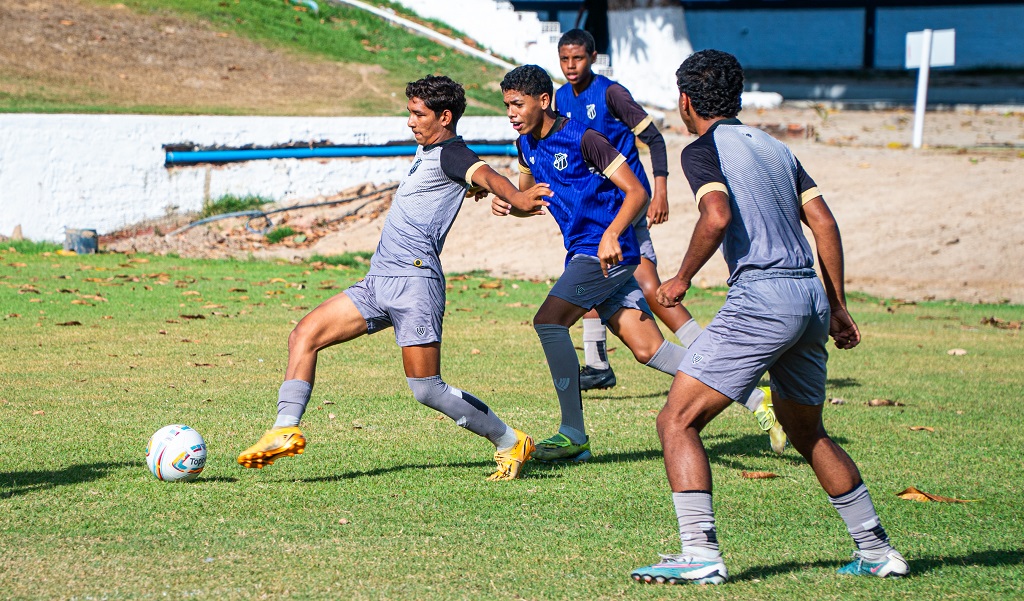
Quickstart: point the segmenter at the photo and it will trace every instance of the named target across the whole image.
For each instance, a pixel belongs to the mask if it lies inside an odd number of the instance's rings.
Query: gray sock
[[[893,548],[875,510],[868,490],[863,482],[848,493],[835,497],[829,497],[830,501],[844,521],[859,550],[867,553],[872,557],[882,555]]]
[[[581,433],[585,433],[582,402],[579,385],[579,361],[567,328],[556,324],[535,324],[535,329],[540,339],[548,364],[559,401],[561,412],[561,424]],[[573,439],[569,436],[574,444],[582,444],[586,439]]]
[[[279,389],[278,408],[278,416],[274,427],[284,427],[297,426],[311,397],[312,385],[304,380],[293,379],[284,381]]]
[[[455,421],[457,425],[486,438],[496,445],[506,441],[505,436],[510,428],[500,419],[481,401],[471,394],[450,386],[442,380],[439,374],[428,378],[407,378],[408,383],[417,401],[448,416]]]
[[[683,555],[698,555],[707,559],[713,559],[720,556],[713,510],[711,493],[706,491],[672,492],[678,523]]]
[[[699,335],[703,332],[703,328],[693,319],[690,319],[676,330],[675,334],[683,347],[689,348]]]
[[[599,318],[583,318],[583,327],[584,358],[587,365],[597,369],[607,369],[610,367],[608,361],[606,346],[607,334],[607,330]]]
[[[682,361],[685,354],[685,349],[680,346],[664,340],[658,350],[646,365],[670,375],[675,376],[679,366]]]
[[[756,412],[765,396],[764,392],[758,388],[755,388],[747,399],[741,404],[751,412]]]

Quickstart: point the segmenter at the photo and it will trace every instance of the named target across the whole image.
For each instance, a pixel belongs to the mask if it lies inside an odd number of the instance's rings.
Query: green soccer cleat
[[[768,433],[772,450],[777,454],[783,454],[787,441],[787,437],[781,425],[777,421],[773,406],[771,389],[768,387],[758,387],[764,393],[764,397],[758,408],[753,412],[758,421],[760,428]]]
[[[245,468],[262,468],[270,465],[278,458],[302,454],[306,445],[306,440],[299,427],[287,427],[273,428],[265,433],[255,444],[241,453],[236,461]]]
[[[638,582],[645,583],[674,584],[723,584],[728,578],[726,567],[721,557],[710,559],[692,555],[661,555],[662,559],[659,563],[635,569],[630,576]]]
[[[562,433],[556,433],[555,435],[538,443],[531,457],[543,462],[584,462],[592,457],[589,436],[583,444],[575,444]]]
[[[868,555],[856,550],[853,555],[854,561],[837,570],[838,575],[873,576],[883,578],[892,578],[906,576],[909,572],[909,564],[897,550],[891,549],[879,558],[873,559]]]

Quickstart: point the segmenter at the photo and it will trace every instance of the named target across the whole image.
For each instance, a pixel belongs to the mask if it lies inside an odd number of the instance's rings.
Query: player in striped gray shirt
[[[366,278],[319,305],[301,320],[288,338],[288,361],[284,382],[279,389],[277,422],[256,444],[242,452],[237,459],[241,466],[262,468],[279,458],[303,453],[307,441],[298,425],[311,396],[319,350],[391,327],[402,352],[406,378],[416,400],[452,418],[456,424],[494,443],[497,469],[487,480],[514,480],[535,447],[531,437],[506,425],[476,396],[447,384],[440,376],[442,323],[445,306],[445,280],[439,257],[447,234],[466,196],[487,190],[525,212],[541,214],[551,191],[541,184],[522,192],[478,157],[455,132],[466,105],[463,86],[444,76],[429,76],[407,85],[409,126],[419,146],[414,160],[395,194]]]

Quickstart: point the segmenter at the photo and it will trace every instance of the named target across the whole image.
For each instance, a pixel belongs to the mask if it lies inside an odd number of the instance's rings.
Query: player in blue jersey
[[[648,226],[668,221],[667,183],[668,167],[665,141],[647,113],[632,97],[626,88],[604,76],[594,73],[592,67],[597,56],[593,35],[581,29],[573,29],[562,35],[558,45],[560,67],[568,83],[556,90],[554,104],[557,112],[604,134],[621,153],[651,198],[650,206],[633,226],[640,244],[641,260],[634,274],[656,316],[675,333],[683,347],[688,347],[703,330],[682,303],[666,308],[657,302],[656,293],[661,284],[657,269],[657,259]],[[582,390],[615,386],[615,378],[606,353],[606,330],[595,310],[583,317],[584,366],[580,374],[580,386]],[[787,443],[785,433],[775,418],[769,388],[756,388],[742,404],[755,415],[761,429],[768,432],[772,449],[781,455]],[[649,147],[654,178],[653,194],[637,148],[637,138]]]
[[[244,467],[262,468],[278,458],[302,453],[307,442],[298,425],[311,396],[319,350],[391,327],[401,348],[406,378],[416,400],[450,417],[458,425],[494,443],[497,469],[487,480],[514,480],[535,447],[530,437],[506,425],[482,401],[468,392],[449,386],[440,376],[442,320],[445,307],[445,280],[439,257],[447,234],[469,190],[485,189],[527,213],[542,213],[549,190],[539,185],[520,192],[512,183],[485,164],[455,132],[466,105],[463,87],[445,76],[430,76],[407,85],[409,126],[419,146],[415,159],[396,192],[366,278],[321,304],[301,320],[289,336],[286,378],[279,391],[277,422],[256,444],[242,452],[236,461]]]
[[[718,545],[712,501],[712,471],[700,435],[704,427],[733,401],[745,397],[767,369],[770,374],[776,413],[796,450],[807,460],[855,542],[854,561],[838,570],[842,574],[896,578],[910,572],[908,562],[892,547],[854,461],[827,435],[821,419],[826,383],[827,340],[831,334],[838,349],[853,349],[860,341],[860,331],[846,308],[843,250],[838,227],[817,186],[785,144],[735,118],[740,108],[744,74],[736,58],[725,52],[705,49],[688,57],[677,70],[680,114],[689,131],[700,136],[682,151],[681,161],[701,213],[678,273],[658,290],[658,301],[670,306],[683,300],[695,274],[721,246],[730,272],[730,290],[722,309],[686,353],[657,422],[682,545],[681,554],[663,556],[662,562],[633,570],[632,577],[641,582],[722,584],[728,576]],[[812,252],[800,222],[812,231],[822,278],[816,277]]]
[[[638,361],[669,374],[674,374],[685,349],[664,340],[633,274],[640,261],[640,250],[632,224],[648,204],[647,192],[622,155],[602,134],[555,112],[551,105],[553,86],[547,72],[535,65],[525,65],[508,72],[500,85],[511,124],[518,133],[520,189],[530,189],[539,182],[551,187],[548,210],[559,225],[567,252],[565,270],[534,317],[534,325],[543,347],[561,408],[561,422],[558,433],[538,443],[534,458],[544,461],[583,461],[591,457],[590,440],[585,431],[579,383],[579,363],[568,329],[588,311],[596,307],[602,319],[627,346]],[[498,199],[492,200],[492,211],[498,215],[528,216]]]

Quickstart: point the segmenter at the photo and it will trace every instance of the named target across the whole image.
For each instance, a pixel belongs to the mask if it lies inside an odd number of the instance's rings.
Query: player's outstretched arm
[[[480,186],[494,194],[492,201],[492,213],[499,216],[512,215],[522,217],[545,214],[544,208],[550,204],[546,199],[553,195],[548,185],[531,183],[521,191],[514,186],[510,180],[499,174],[486,164],[475,171],[472,177],[474,185]],[[519,184],[523,186],[522,175]]]
[[[706,193],[702,196],[698,205],[700,216],[696,224],[687,250],[677,274],[661,285],[656,294],[657,302],[666,307],[673,307],[682,301],[691,284],[692,278],[714,254],[721,244],[728,226],[731,221],[731,209],[728,195],[718,190]]]
[[[603,272],[607,277],[607,267],[616,265],[623,260],[622,251],[618,239],[621,235],[641,214],[648,202],[648,194],[633,172],[626,163],[622,162],[611,175],[609,179],[625,193],[625,198],[617,214],[603,235],[598,248],[598,255]]]
[[[839,349],[852,349],[859,343],[861,338],[859,330],[846,306],[844,276],[844,256],[839,228],[827,204],[820,195],[803,204],[801,211],[801,217],[805,224],[810,228],[816,244],[821,274],[831,308],[830,333]]]

